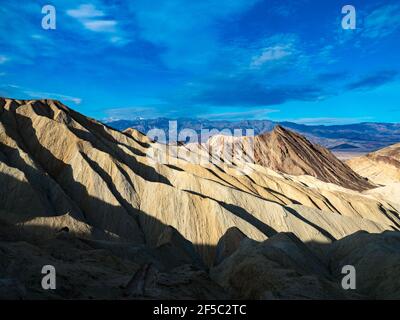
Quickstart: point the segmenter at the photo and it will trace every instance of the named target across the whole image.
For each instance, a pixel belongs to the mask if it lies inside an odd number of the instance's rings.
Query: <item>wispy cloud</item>
[[[116,20],[111,18],[107,18],[106,11],[98,9],[95,5],[91,4],[84,4],[76,8],[67,10],[66,13],[69,16],[75,19],[87,30],[98,33],[104,33],[109,35],[109,41],[114,44],[126,44],[128,41],[124,38]]]
[[[362,32],[362,36],[369,38],[378,38],[387,36],[393,33],[400,28],[400,4],[389,4],[381,7],[371,12],[365,19],[365,20]]]
[[[288,122],[292,122],[300,124],[311,125],[338,125],[351,124],[369,121],[374,119],[371,117],[357,117],[351,118],[331,117],[317,117],[313,118],[302,118],[282,119],[277,121],[283,122],[287,121]]]
[[[326,2],[315,4],[308,0],[207,0],[197,1],[177,0],[159,1],[137,0],[84,0],[76,2],[68,0],[56,0],[58,30],[46,31],[41,28],[41,1],[35,0],[20,5],[18,1],[6,0],[0,5],[0,71],[7,73],[6,81],[19,81],[32,90],[22,88],[14,89],[13,96],[43,97],[48,96],[80,104],[81,111],[105,110],[105,101],[113,101],[117,105],[138,106],[131,108],[120,108],[111,113],[140,116],[140,111],[152,117],[169,114],[188,115],[212,114],[217,117],[262,117],[259,109],[279,107],[286,116],[302,116],[288,109],[297,101],[299,105],[314,108],[310,115],[326,116],[325,111],[318,107],[319,103],[301,103],[319,101],[323,106],[327,97],[334,99],[346,94],[351,97],[337,107],[344,110],[347,106],[369,112],[366,107],[376,103],[393,107],[397,83],[384,88],[388,95],[364,102],[361,96],[369,97],[376,93],[359,92],[369,90],[398,79],[392,72],[373,73],[377,70],[400,70],[398,56],[399,44],[400,4],[395,0],[382,1],[368,0],[357,6],[357,30],[342,30],[340,6]],[[141,95],[161,99],[158,103],[143,103],[136,98]],[[336,37],[338,30],[352,41],[342,42]],[[81,100],[82,86],[86,86],[83,101],[92,104],[87,107]],[[357,113],[351,109],[346,114]]]
[[[281,85],[273,86],[264,84],[247,77],[237,77],[226,79],[215,79],[213,83],[203,84],[191,97],[187,97],[191,104],[197,105],[224,106],[231,106],[252,107],[278,105],[292,100],[305,101],[317,101],[324,95],[323,90],[315,86],[302,84],[300,85]]]
[[[79,98],[70,96],[62,94],[55,93],[41,92],[26,90],[22,91],[28,96],[34,99],[52,99],[61,100],[67,102],[71,102],[77,105],[81,104],[83,99]]]
[[[79,8],[67,10],[67,14],[72,17],[80,20],[96,18],[105,16],[105,13],[102,11],[97,9],[94,5],[90,4],[84,4],[77,7]]]
[[[258,69],[269,69],[279,67],[289,63],[293,63],[296,64],[300,62],[302,55],[302,49],[298,37],[294,34],[283,34],[279,33],[272,36],[260,39],[254,46],[255,48],[249,47],[251,48],[241,49],[247,54],[251,55],[250,67],[254,72]]]
[[[86,29],[96,32],[102,32],[113,33],[117,31],[116,26],[117,26],[117,22],[113,20],[96,20],[92,21],[87,21],[83,23]]]
[[[250,119],[255,119],[253,118],[260,119],[265,118],[270,114],[279,112],[279,110],[275,109],[256,109],[258,110],[236,111],[230,111],[218,113],[214,113],[200,114],[197,116],[200,118],[205,118],[215,120],[227,120]]]
[[[347,85],[347,89],[350,90],[368,90],[376,88],[391,82],[395,80],[397,78],[398,72],[393,70],[389,71],[381,71],[374,74],[369,75],[365,76],[354,82]]]
[[[139,27],[141,37],[146,41],[162,48],[161,57],[166,65],[171,68],[201,72],[213,64],[224,63],[221,59],[224,49],[218,39],[219,33],[215,26],[227,19],[242,14],[248,10],[260,0],[221,0],[217,1],[211,0],[194,1],[180,0],[158,1],[138,0],[129,2],[129,9],[134,16]]]
[[[341,26],[340,17],[335,21],[336,29],[335,41],[337,45],[344,45],[366,51],[369,53],[378,49],[377,43],[384,39],[392,36],[396,37],[396,33],[400,32],[400,4],[380,4],[380,6],[366,2],[364,7],[357,6],[357,28],[354,30],[344,30]]]
[[[258,68],[265,64],[266,63],[273,61],[280,60],[292,54],[292,51],[290,46],[283,46],[277,45],[277,46],[265,48],[259,56],[253,57],[251,64],[251,67]]]
[[[17,85],[13,84],[4,84],[0,86],[0,95],[7,97],[13,98],[26,99],[54,99],[63,101],[67,103],[71,102],[77,105],[82,103],[83,99],[63,94],[37,91]]]

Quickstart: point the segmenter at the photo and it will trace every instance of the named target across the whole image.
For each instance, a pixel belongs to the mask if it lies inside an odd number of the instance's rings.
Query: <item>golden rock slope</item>
[[[348,160],[347,163],[352,169],[362,176],[367,178],[375,184],[386,185],[393,183],[400,183],[400,144],[396,144],[366,155]]]
[[[84,236],[106,239],[121,239],[140,244],[155,245],[163,230],[170,225],[177,229],[185,238],[195,244],[207,263],[212,263],[216,243],[230,227],[237,227],[250,238],[261,241],[279,232],[292,232],[303,241],[330,242],[360,230],[379,232],[400,228],[400,220],[394,204],[390,201],[322,182],[309,176],[298,177],[277,173],[259,165],[253,165],[250,175],[237,175],[231,165],[218,166],[211,164],[201,166],[182,159],[169,159],[168,163],[156,163],[146,155],[163,148],[138,132],[124,133],[113,130],[66,107],[59,102],[50,100],[32,101],[2,100],[0,112],[1,176],[2,218],[19,225],[30,225],[45,226],[54,230],[64,227]]]

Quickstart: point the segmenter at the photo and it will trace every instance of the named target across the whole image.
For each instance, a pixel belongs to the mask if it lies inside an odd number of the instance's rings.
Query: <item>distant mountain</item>
[[[400,123],[365,123],[327,126],[321,125],[312,126],[290,122],[275,122],[268,120],[219,121],[212,121],[205,119],[177,119],[178,132],[184,128],[189,128],[195,130],[198,134],[203,129],[215,129],[219,130],[226,129],[253,129],[256,135],[271,131],[277,124],[297,132],[307,137],[311,142],[319,144],[330,149],[336,150],[351,149],[346,147],[346,145],[351,145],[359,151],[369,152],[377,150],[399,142],[400,142]],[[150,130],[156,128],[168,132],[170,119],[164,118],[141,120],[122,120],[107,122],[108,125],[117,130],[124,130],[128,128],[133,128],[141,132],[146,133]],[[341,144],[343,148],[339,147]]]
[[[289,122],[285,122],[280,124],[307,136],[311,140],[327,147],[332,148],[341,144],[350,144],[358,147],[360,151],[374,151],[393,144],[400,142],[400,123],[364,123],[343,125],[323,126],[308,126]]]
[[[267,132],[252,138],[248,137],[232,139],[222,135],[213,136],[208,143],[212,150],[220,150],[222,155],[239,150],[244,153],[248,150],[255,150],[251,160],[258,164],[278,172],[281,172],[293,175],[307,175],[315,177],[322,181],[336,184],[350,189],[359,190],[365,190],[374,188],[368,181],[357,174],[325,148],[321,146],[312,144],[306,138],[299,134],[286,129],[278,125],[271,132]],[[250,144],[254,148],[247,148]]]
[[[166,132],[169,130],[171,121],[176,121],[177,125],[177,131],[187,128],[194,130],[200,134],[201,130],[214,129],[219,130],[228,129],[232,130],[236,129],[240,129],[244,130],[249,129],[253,129],[256,135],[257,134],[270,131],[277,125],[273,121],[265,120],[247,120],[231,122],[232,121],[213,121],[205,119],[195,119],[181,118],[176,120],[164,118],[156,118],[158,119],[124,120],[106,122],[107,125],[118,130],[123,131],[129,128],[135,129],[143,133],[146,133],[153,129],[160,129]]]
[[[358,148],[360,147],[356,146],[346,143],[342,143],[344,144],[340,144],[336,146],[330,148],[330,150],[351,150],[360,149]]]

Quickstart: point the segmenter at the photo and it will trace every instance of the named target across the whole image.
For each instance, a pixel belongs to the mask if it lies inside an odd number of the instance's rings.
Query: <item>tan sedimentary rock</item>
[[[323,242],[329,242],[362,229],[371,232],[380,232],[398,226],[398,217],[392,213],[393,208],[383,201],[361,193],[326,183],[308,176],[294,176],[278,173],[259,165],[253,165],[249,174],[237,174],[235,165],[194,164],[184,159],[168,159],[167,163],[155,163],[147,155],[155,150],[162,150],[162,146],[134,130],[124,133],[113,130],[68,108],[60,103],[52,100],[34,101],[3,100],[0,117],[1,167],[2,182],[0,196],[4,199],[3,208],[7,213],[7,220],[17,223],[42,224],[51,228],[62,228],[62,222],[73,231],[106,239],[111,237],[140,244],[156,245],[160,235],[168,226],[172,226],[195,245],[208,264],[212,263],[216,244],[230,227],[236,227],[248,237],[260,241],[264,240],[278,232],[292,232],[304,241],[316,240]],[[190,156],[197,155],[194,151],[186,150]]]
[[[375,233],[400,229],[399,206],[393,199],[397,189],[358,191],[366,186],[355,178],[350,190],[342,186],[353,175],[343,166],[335,167],[336,162],[322,151],[315,150],[300,137],[284,132],[292,139],[301,139],[295,149],[285,154],[298,160],[285,159],[282,170],[259,164],[241,163],[236,159],[230,163],[195,162],[191,160],[208,160],[208,151],[202,146],[166,146],[149,140],[146,136],[134,130],[119,132],[80,114],[53,100],[22,101],[0,98],[0,262],[0,279],[10,279],[15,273],[33,298],[87,298],[92,297],[103,298],[139,296],[143,298],[224,298],[229,290],[234,296],[264,298],[301,297],[300,291],[310,289],[305,297],[344,297],[325,271],[328,258],[323,256],[324,248],[337,240],[362,230]],[[313,266],[295,276],[296,289],[286,287],[293,276],[290,270],[299,266],[290,265],[278,274],[289,278],[283,279],[275,293],[267,285],[257,289],[245,288],[241,291],[221,288],[226,280],[215,278],[219,285],[211,280],[199,261],[199,255],[209,268],[213,265],[218,242],[223,253],[217,268],[234,260],[235,252],[240,249],[243,257],[257,255],[259,244],[267,240],[276,250],[288,247],[288,253],[276,255],[277,264],[286,263],[292,254],[299,259],[311,259]],[[66,286],[58,293],[38,294],[37,271],[40,265],[55,263]],[[317,161],[319,173],[327,174],[332,168],[340,176],[331,183],[323,182],[329,178],[305,170],[305,160]],[[301,161],[293,154],[301,152],[309,156],[290,174],[282,173]],[[241,249],[243,242],[227,230],[234,230],[251,244],[248,249]],[[255,257],[256,269],[263,273],[264,258]],[[277,154],[297,142],[291,141],[279,146]],[[138,274],[131,291],[126,286]],[[272,163],[279,164],[279,156],[274,154]],[[138,272],[148,264],[150,272]],[[155,161],[154,154],[161,155],[162,161]],[[289,237],[281,236],[281,232],[294,234]],[[81,283],[88,283],[86,288],[80,287]]]
[[[375,184],[385,185],[393,183],[400,182],[400,144],[396,144],[366,155],[348,160],[347,163],[352,169],[362,176],[367,178]]]

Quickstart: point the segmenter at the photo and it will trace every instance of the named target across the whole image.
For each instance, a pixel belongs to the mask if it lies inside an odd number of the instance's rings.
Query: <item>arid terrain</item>
[[[339,299],[400,299],[400,215],[399,178],[394,174],[400,151],[395,147],[346,163],[339,160],[328,150],[287,129],[276,127],[272,132],[254,137],[254,158],[247,161],[195,161],[209,156],[209,147],[220,149],[227,147],[223,137],[213,137],[206,144],[164,147],[133,128],[120,132],[74,111],[55,100],[24,100],[0,99],[0,299]],[[57,271],[57,290],[45,290],[40,286],[43,265],[53,265]],[[357,271],[357,289],[345,291],[341,285],[344,265],[353,265]],[[233,146],[242,150],[248,138],[231,141]],[[381,168],[380,172],[365,169],[365,161],[374,161],[374,169]]]
[[[346,163],[355,171],[364,176],[374,183],[386,185],[392,183],[400,182],[400,143],[399,143],[366,155],[364,156],[353,158]]]

